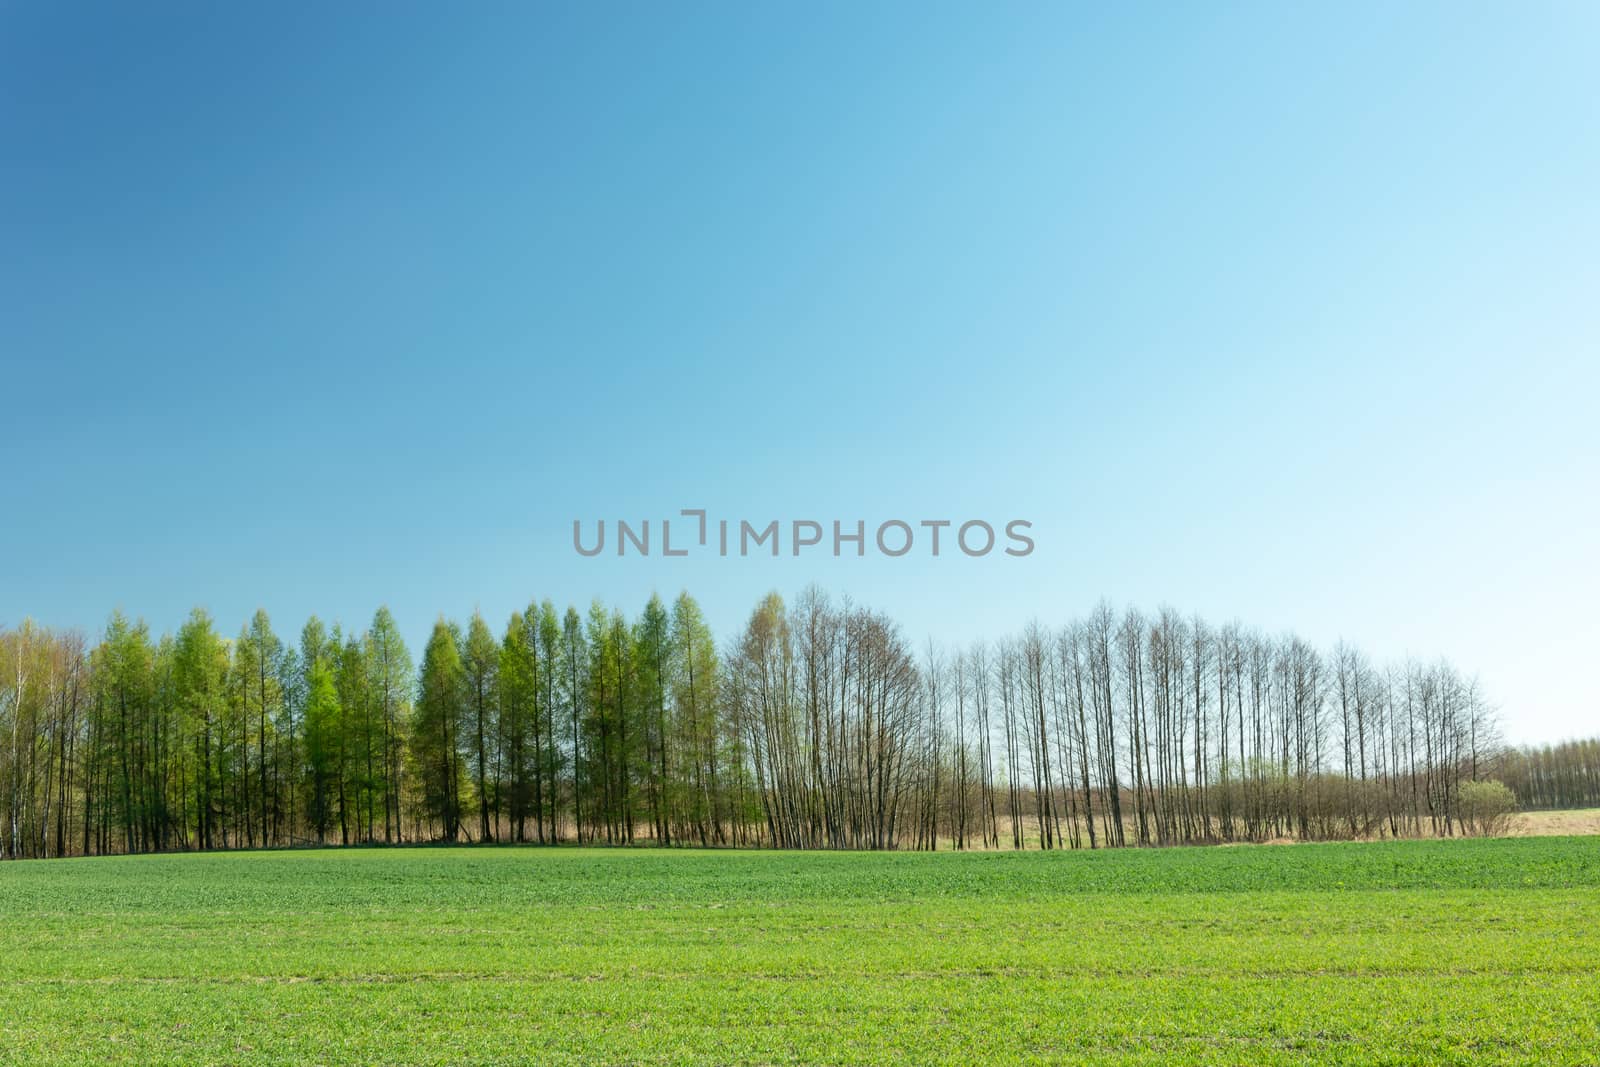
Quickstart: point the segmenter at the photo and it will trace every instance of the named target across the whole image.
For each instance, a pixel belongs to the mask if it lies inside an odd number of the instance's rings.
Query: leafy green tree
[[[602,827],[608,844],[631,840],[631,820],[627,723],[631,640],[625,622],[597,600],[592,603],[586,627],[590,689],[588,703],[588,730],[590,737],[586,749],[590,756],[589,780],[596,785],[593,805],[597,833]]]
[[[232,686],[241,714],[241,744],[240,765],[247,773],[253,761],[255,767],[257,821],[252,825],[248,773],[244,776],[242,794],[244,800],[242,816],[246,824],[247,841],[255,839],[257,830],[262,844],[271,844],[270,829],[272,811],[280,804],[275,782],[269,782],[272,768],[272,740],[268,731],[280,715],[282,699],[280,672],[284,646],[273,631],[266,612],[258,609],[234,645]]]
[[[319,666],[326,669],[330,680],[337,682],[338,640],[330,637],[326,625],[313,614],[302,627],[298,660],[300,671],[299,690],[303,698],[304,765],[300,789],[304,793],[308,828],[323,841],[336,813],[337,724],[339,716],[336,688],[333,717],[313,720],[310,707],[310,693],[313,674]]]
[[[274,737],[274,765],[282,777],[281,822],[277,835],[280,840],[292,840],[300,828],[302,786],[305,773],[303,727],[304,710],[307,700],[307,675],[302,669],[300,650],[286,645],[278,663],[279,690],[282,697]]]
[[[495,751],[499,647],[481,614],[475,611],[470,621],[461,656],[470,708],[472,733],[471,741],[475,757],[474,785],[478,797],[480,820],[479,841],[493,841],[494,835],[490,813],[491,803],[498,807]]]
[[[353,634],[343,638],[340,643],[337,628],[335,634],[336,685],[340,695],[341,715],[337,732],[337,800],[342,843],[348,843],[353,839],[370,840],[372,836],[374,791],[372,777],[378,747],[375,710],[371,694],[364,642]]]
[[[154,646],[151,661],[151,700],[139,731],[145,756],[139,780],[144,784],[145,840],[158,850],[188,845],[192,818],[187,805],[188,747],[178,709],[179,705],[173,681],[174,637],[166,633]],[[148,635],[140,639],[148,646]]]
[[[166,820],[161,812],[151,810],[157,798],[151,797],[140,772],[140,735],[150,712],[153,658],[148,629],[142,622],[133,625],[119,610],[111,616],[103,641],[94,654],[93,668],[96,681],[96,697],[103,778],[107,786],[105,801],[117,805],[126,850],[137,851],[160,846]],[[13,725],[21,722],[20,714]]]
[[[505,776],[505,794],[513,841],[527,840],[526,825],[531,813],[535,819],[538,835],[543,836],[542,824],[534,800],[538,790],[539,760],[538,669],[535,646],[525,616],[514,612],[508,622],[500,650],[498,679],[500,740]]]
[[[216,632],[209,614],[197,607],[179,630],[173,652],[173,687],[184,728],[193,745],[196,761],[194,792],[198,848],[226,847],[227,786],[217,754],[223,741],[219,731],[227,701],[228,649]]]
[[[441,618],[435,625],[423,653],[414,731],[412,737],[415,762],[422,780],[422,800],[425,814],[434,821],[443,839],[454,841],[460,838],[462,763],[458,746],[461,733],[465,687],[465,677],[456,630]]]
[[[325,841],[334,823],[340,721],[342,714],[333,668],[325,657],[312,658],[308,669],[304,713],[304,729],[307,769],[310,779],[307,813],[308,826],[320,841]]]
[[[637,657],[632,632],[623,613],[619,610],[612,613],[609,638],[615,674],[613,687],[614,699],[614,720],[617,737],[616,749],[618,794],[617,801],[619,821],[617,840],[630,844],[634,839],[635,822],[633,805],[634,791],[634,774],[638,766],[637,752],[643,732],[638,721],[639,695],[635,671]]]
[[[668,795],[669,783],[668,752],[670,745],[667,715],[667,696],[670,685],[672,667],[670,621],[666,609],[658,596],[652,594],[632,635],[635,652],[635,690],[638,696],[645,742],[648,798],[656,840],[663,845],[671,845],[671,814]]]
[[[726,842],[718,799],[720,742],[716,698],[719,671],[714,638],[697,602],[686,591],[679,596],[673,606],[671,641],[675,664],[671,673],[677,734],[681,739],[677,777],[683,786],[685,818],[703,845]]]
[[[541,840],[555,841],[558,837],[558,778],[563,760],[557,740],[558,682],[562,675],[562,648],[561,627],[554,605],[547,598],[536,609],[531,605],[524,617],[528,620],[531,642],[537,647],[539,706],[544,725],[545,746],[540,775],[546,784],[543,791],[548,829],[541,833]]]
[[[381,721],[382,737],[382,756],[379,783],[384,809],[385,841],[393,841],[400,833],[400,807],[403,742],[408,730],[411,707],[410,695],[413,683],[413,667],[410,655],[392,615],[387,607],[379,607],[366,638],[370,689]]]
[[[569,606],[562,619],[562,665],[563,705],[568,719],[573,806],[574,833],[577,840],[584,841],[584,794],[588,786],[588,758],[586,752],[587,737],[581,725],[587,718],[587,649],[583,635],[582,620],[575,607]]]

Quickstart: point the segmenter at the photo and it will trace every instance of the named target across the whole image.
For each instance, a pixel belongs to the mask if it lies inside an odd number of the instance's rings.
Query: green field
[[[1535,839],[1071,853],[899,854],[472,848],[218,854],[5,863],[0,869],[0,1061],[18,1063],[677,1063],[893,1062],[1579,1064],[1600,1063],[1600,838]]]

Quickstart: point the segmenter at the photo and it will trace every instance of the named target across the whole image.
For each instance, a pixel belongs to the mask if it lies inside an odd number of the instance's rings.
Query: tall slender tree
[[[426,646],[421,665],[413,746],[421,779],[425,815],[435,824],[440,838],[453,841],[460,839],[462,762],[459,745],[462,732],[466,680],[457,632],[442,618],[435,625]]]

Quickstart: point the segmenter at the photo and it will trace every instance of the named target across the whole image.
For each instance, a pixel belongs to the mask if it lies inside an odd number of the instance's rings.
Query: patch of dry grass
[[[1513,817],[1510,836],[1545,836],[1600,835],[1600,808],[1587,809],[1523,812]]]

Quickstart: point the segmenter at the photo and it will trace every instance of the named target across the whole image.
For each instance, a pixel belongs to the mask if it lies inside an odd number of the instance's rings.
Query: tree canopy
[[[791,604],[770,593],[720,648],[693,597],[650,598],[635,617],[596,601],[586,611],[533,601],[496,632],[475,612],[464,626],[440,617],[417,666],[386,607],[360,632],[309,618],[295,647],[258,610],[229,641],[198,608],[171,637],[115,611],[97,642],[26,623],[0,634],[0,856],[24,856],[441,840],[686,844],[807,848],[1086,847],[1214,841],[1458,834],[1504,824],[1487,809],[1600,803],[1600,769],[1593,741],[1519,752],[1500,744],[1497,715],[1476,684],[1445,663],[1378,665],[1347,644],[1323,652],[1294,636],[1269,637],[1236,625],[1100,605],[1079,620],[961,649],[915,648],[891,618],[808,588]]]

